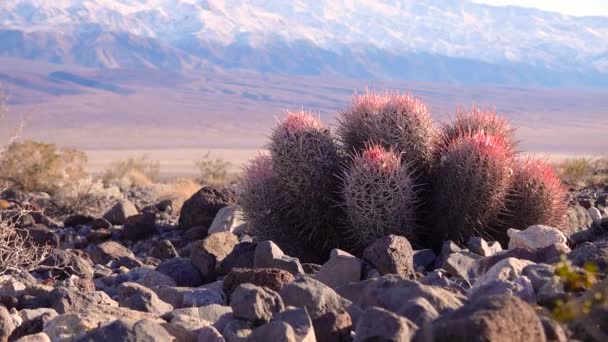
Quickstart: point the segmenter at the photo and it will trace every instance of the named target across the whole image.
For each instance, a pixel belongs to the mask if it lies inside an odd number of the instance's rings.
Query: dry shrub
[[[219,186],[226,185],[231,179],[235,179],[229,173],[229,169],[232,165],[231,163],[220,158],[210,158],[210,152],[207,152],[202,158],[202,159],[195,163],[195,164],[199,171],[199,177],[198,179],[201,184],[208,185]]]
[[[160,200],[167,200],[167,199],[172,201],[173,209],[175,212],[179,212],[184,202],[188,199],[201,188],[198,182],[192,179],[176,179],[169,183],[165,184],[158,184],[154,187],[157,193]]]
[[[16,187],[25,191],[43,191],[52,192],[70,182],[77,181],[87,176],[86,168],[87,158],[85,153],[74,149],[66,148],[58,148],[53,144],[48,144],[30,140],[20,142],[13,142],[5,148],[0,157],[0,162],[2,169],[0,180],[4,181],[8,186]]]
[[[604,157],[590,158],[576,158],[564,160],[555,164],[555,166],[563,182],[568,185],[576,187],[583,187],[592,184],[603,183],[608,182],[608,156],[602,156]]]
[[[132,158],[115,162],[106,171],[103,176],[103,180],[106,185],[117,185],[123,188],[127,188],[133,186],[150,187],[160,179],[160,162],[151,160],[146,154],[137,158]]]
[[[46,259],[52,248],[49,246],[39,246],[32,243],[26,229],[18,230],[13,223],[19,221],[20,216],[27,214],[23,211],[9,217],[0,217],[0,275],[12,271],[30,271],[36,268]]]

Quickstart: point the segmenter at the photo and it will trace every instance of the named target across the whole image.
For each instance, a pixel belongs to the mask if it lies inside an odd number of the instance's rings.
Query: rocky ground
[[[175,212],[170,201],[157,202],[143,189],[127,191],[124,199],[100,201],[100,215],[65,215],[49,195],[4,191],[0,200],[3,217],[24,209],[35,209],[18,220],[19,229],[26,230],[35,245],[53,245],[43,262],[29,271],[5,267],[0,284],[0,341],[427,341],[532,341],[601,340],[608,335],[607,288],[603,278],[608,270],[608,187],[597,186],[571,192],[570,227],[565,233],[551,227],[533,226],[524,231],[511,231],[508,249],[476,237],[462,247],[446,240],[439,254],[429,250],[413,250],[406,238],[390,235],[367,247],[360,259],[336,248],[324,265],[307,264],[285,254],[272,241],[256,241],[248,234],[246,224],[239,219],[232,192],[204,187]]]

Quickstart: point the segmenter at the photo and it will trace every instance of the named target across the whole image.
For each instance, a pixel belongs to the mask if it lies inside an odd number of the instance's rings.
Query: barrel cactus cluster
[[[374,240],[390,234],[402,235],[420,247],[438,247],[444,239],[464,243],[473,235],[504,242],[508,228],[524,229],[533,224],[560,225],[565,215],[565,192],[553,170],[541,161],[519,156],[513,130],[506,119],[500,117],[492,110],[477,108],[458,111],[453,121],[436,127],[428,109],[420,99],[404,93],[367,93],[354,96],[352,104],[339,114],[335,134],[314,115],[306,112],[290,113],[273,131],[267,148],[270,153],[257,157],[245,168],[240,199],[244,214],[256,238],[272,240],[290,254],[311,262],[325,258],[331,249],[337,247],[358,254]]]

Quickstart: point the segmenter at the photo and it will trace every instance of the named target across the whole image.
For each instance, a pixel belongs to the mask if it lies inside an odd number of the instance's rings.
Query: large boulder
[[[358,282],[361,278],[362,268],[362,264],[361,260],[348,253],[338,249],[333,249],[330,254],[330,258],[320,269],[315,276],[316,279],[333,288],[334,288],[353,282]]]
[[[144,214],[139,214],[128,217],[124,224],[122,232],[122,238],[125,240],[136,241],[147,238],[152,235],[156,232],[156,215],[152,213],[142,213]]]
[[[274,314],[281,312],[284,308],[283,302],[278,293],[266,288],[256,286],[252,284],[240,284],[234,291],[231,296],[230,303],[235,318],[242,319],[257,324],[270,321]]]
[[[231,190],[214,188],[206,186],[201,189],[184,202],[180,212],[179,223],[180,229],[185,230],[195,226],[204,226],[208,228],[212,223],[218,212],[224,207],[232,205],[236,202],[235,195]]]
[[[138,214],[138,210],[132,202],[128,200],[122,200],[117,203],[104,214],[103,218],[109,222],[114,225],[123,225],[126,221],[128,217]]]
[[[257,244],[254,254],[254,268],[276,268],[285,270],[295,275],[300,274],[304,274],[304,271],[298,259],[284,254],[284,253],[273,241],[262,241]]]
[[[111,261],[124,257],[135,259],[135,255],[127,248],[117,242],[113,241],[109,241],[96,245],[90,245],[89,252],[90,257],[95,263],[104,265]]]
[[[130,282],[126,282],[121,284],[117,287],[118,299],[120,306],[129,308],[135,310],[152,313],[156,315],[160,315],[170,311],[173,309],[171,305],[160,300],[156,294],[151,290],[139,284]]]
[[[522,248],[531,250],[535,250],[554,245],[560,246],[565,251],[569,251],[567,244],[567,238],[560,230],[548,226],[540,225],[533,225],[522,231],[514,229],[509,229],[507,233],[509,237],[509,249]]]
[[[541,321],[533,307],[516,297],[504,296],[492,296],[481,298],[457,310],[445,313],[430,324],[421,329],[416,336],[416,341],[435,341],[439,342],[468,341],[524,342],[531,341],[546,341],[545,335]]]
[[[201,275],[205,280],[210,281],[214,280],[216,275],[216,270],[223,259],[232,252],[234,248],[239,242],[237,236],[229,232],[222,232],[220,233],[213,234],[201,241],[195,242],[191,248],[191,252],[190,256],[193,264],[199,271]]]
[[[175,258],[169,259],[162,262],[156,267],[156,271],[157,271],[170,277],[176,282],[177,286],[195,287],[203,284],[203,279],[199,271],[189,259],[177,257]]]
[[[142,320],[134,322],[124,319],[119,319],[107,325],[100,327],[89,332],[83,336],[76,338],[75,341],[83,342],[112,341],[116,341],[135,342],[139,341],[156,342],[164,342],[173,340],[172,336],[159,324],[150,320]]]
[[[418,328],[414,323],[407,319],[384,309],[376,307],[373,307],[366,310],[359,319],[356,329],[355,338],[354,342],[373,341],[382,341],[409,342]]]

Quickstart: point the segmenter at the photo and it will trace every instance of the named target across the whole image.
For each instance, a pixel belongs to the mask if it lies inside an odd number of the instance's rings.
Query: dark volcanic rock
[[[198,269],[193,264],[190,259],[177,257],[175,258],[169,259],[162,262],[157,266],[156,271],[164,274],[172,278],[176,282],[177,286],[196,287],[203,284],[203,279]]]
[[[128,240],[135,241],[139,240],[144,239],[152,235],[156,232],[156,215],[151,213],[145,213],[128,217],[125,223],[123,228],[122,235],[123,239]]]
[[[231,190],[225,189],[220,189],[206,186],[201,189],[183,204],[180,212],[179,223],[179,228],[185,230],[195,226],[201,225],[208,228],[221,208],[234,204],[236,202],[235,195]]]
[[[248,283],[269,288],[275,291],[279,291],[287,284],[293,281],[295,278],[292,274],[284,270],[268,268],[261,269],[241,268],[235,268],[223,279],[223,290],[229,297],[235,288],[241,284]]]

